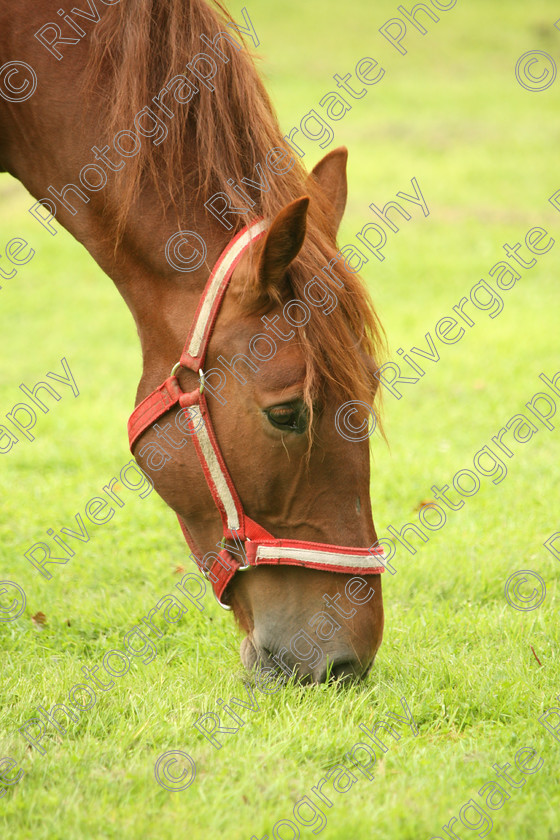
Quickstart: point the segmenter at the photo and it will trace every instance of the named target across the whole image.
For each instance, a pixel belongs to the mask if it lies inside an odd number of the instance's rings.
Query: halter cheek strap
[[[265,220],[258,220],[241,231],[228,245],[219,258],[210,276],[194,317],[181,358],[168,378],[136,407],[127,423],[131,451],[138,438],[164,414],[177,404],[184,408],[189,429],[204,476],[222,520],[223,530],[223,546],[220,551],[206,553],[214,560],[202,571],[212,583],[217,600],[223,606],[222,595],[235,574],[252,566],[267,565],[293,565],[357,575],[383,573],[384,565],[376,565],[375,554],[381,564],[384,553],[380,546],[372,549],[348,547],[297,540],[276,539],[265,529],[246,515],[222,455],[212,424],[204,391],[203,368],[211,335],[233,271],[246,250],[266,233],[268,226]],[[199,387],[190,392],[183,392],[175,373],[180,366],[199,374]],[[195,556],[200,552],[180,515],[179,522],[188,545]],[[226,540],[233,541],[241,550],[225,546]]]

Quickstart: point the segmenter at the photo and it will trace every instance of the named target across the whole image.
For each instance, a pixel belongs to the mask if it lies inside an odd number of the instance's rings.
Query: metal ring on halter
[[[170,376],[175,376],[175,374],[178,369],[181,365],[181,362],[179,361],[172,368]]]
[[[202,369],[199,369],[199,376],[200,382],[199,393],[202,394],[204,389],[205,383],[205,377],[204,373]]]
[[[247,564],[242,566],[240,565],[236,570],[236,572],[240,571],[244,571],[250,568],[251,568],[251,563],[247,563]],[[225,536],[221,538],[220,544],[222,551],[226,546],[227,537]],[[250,541],[249,537],[246,541]]]
[[[241,566],[236,570],[239,572],[245,571],[250,568],[251,568],[251,564],[247,563],[246,565],[242,566]],[[246,537],[246,541],[249,542],[252,540],[248,537]],[[246,551],[245,554],[246,556]]]
[[[218,604],[221,608],[227,611],[232,611],[232,607],[221,602],[215,592],[214,593],[215,597]]]
[[[215,592],[214,593],[217,602],[221,608],[228,611],[232,611],[232,607],[228,605],[221,602]],[[251,564],[247,564],[247,565],[239,567],[236,571],[236,573],[245,571],[250,568],[251,568]]]
[[[249,563],[247,564],[239,567],[236,571],[237,572],[242,572],[247,570],[251,568],[251,564]]]

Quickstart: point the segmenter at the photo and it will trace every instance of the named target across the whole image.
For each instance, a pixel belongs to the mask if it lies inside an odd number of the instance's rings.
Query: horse
[[[349,404],[361,430],[378,391],[374,372],[384,351],[384,332],[363,282],[337,249],[336,237],[347,199],[346,148],[329,151],[308,174],[284,136],[244,36],[250,28],[234,22],[225,8],[212,0],[87,0],[54,16],[51,0],[23,0],[17,5],[0,0],[0,169],[17,178],[36,199],[29,212],[54,236],[53,217],[78,240],[115,284],[135,320],[144,361],[129,438],[135,459],[178,517],[200,571],[211,580],[220,603],[230,608],[243,635],[240,660],[247,669],[261,666],[311,685],[333,679],[360,680],[369,672],[382,640],[384,618],[380,573],[384,570],[371,511],[369,437],[340,433],[339,411]],[[178,408],[181,424],[169,433],[173,409]],[[172,456],[164,457],[162,441],[170,442]]]

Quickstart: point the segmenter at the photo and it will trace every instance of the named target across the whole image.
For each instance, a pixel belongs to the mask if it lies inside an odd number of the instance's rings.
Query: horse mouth
[[[246,636],[241,642],[240,655],[243,666],[250,672],[259,662],[259,657],[251,639],[250,636]]]
[[[346,667],[346,662],[332,663],[329,668],[322,669],[322,673],[299,673],[296,665],[291,674],[279,667],[272,654],[268,649],[257,650],[250,635],[241,641],[240,654],[242,664],[249,673],[255,670],[265,669],[269,672],[274,671],[278,676],[280,682],[287,683],[292,675],[297,674],[296,682],[302,685],[316,685],[326,682],[335,682],[340,685],[357,684],[363,682],[370,672],[373,665],[373,660],[363,669],[356,670],[351,667]]]

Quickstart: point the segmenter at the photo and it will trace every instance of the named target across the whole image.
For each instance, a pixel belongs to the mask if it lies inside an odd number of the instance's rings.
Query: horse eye
[[[265,410],[265,414],[270,424],[281,431],[292,432],[302,434],[307,430],[308,420],[307,410],[305,405],[301,400],[297,402],[275,406]]]

